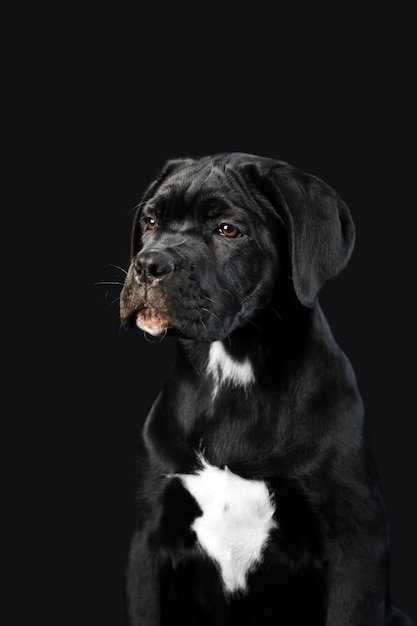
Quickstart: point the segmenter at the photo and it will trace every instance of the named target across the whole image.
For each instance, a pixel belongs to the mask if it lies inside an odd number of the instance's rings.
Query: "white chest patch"
[[[211,343],[207,368],[208,373],[212,375],[214,380],[213,399],[217,394],[218,390],[221,385],[228,382],[237,386],[241,386],[245,387],[254,382],[255,380],[253,369],[249,359],[240,362],[233,359],[226,351],[221,341],[216,341]]]
[[[275,508],[270,494],[264,481],[243,479],[226,468],[222,470],[203,461],[203,468],[196,474],[178,474],[184,485],[196,500],[203,512],[202,516],[196,518],[192,526],[203,549],[219,566],[226,592],[245,591],[247,574],[261,559],[263,550],[267,543],[271,530],[278,526],[273,517]]]

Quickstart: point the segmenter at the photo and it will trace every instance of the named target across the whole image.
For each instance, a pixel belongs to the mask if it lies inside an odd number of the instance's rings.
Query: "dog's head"
[[[284,162],[264,157],[241,153],[226,153],[210,156],[170,160],[147,189],[137,209],[132,230],[131,261],[121,296],[121,320],[124,327],[136,325],[148,333],[157,336],[171,329],[185,337],[199,341],[212,341],[223,338],[239,327],[254,320],[270,304],[277,293],[291,279],[293,293],[304,306],[312,307],[322,286],[341,271],[348,261],[353,247],[355,230],[348,208],[335,191],[318,178],[297,169]]]

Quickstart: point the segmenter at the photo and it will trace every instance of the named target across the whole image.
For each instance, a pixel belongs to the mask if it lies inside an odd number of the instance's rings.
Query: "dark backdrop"
[[[38,56],[35,62],[30,48],[24,54],[28,85],[21,123],[28,131],[20,151],[32,149],[31,166],[39,168],[36,216],[47,229],[44,246],[38,246],[35,263],[42,264],[42,283],[37,283],[37,306],[46,324],[38,349],[47,361],[49,386],[36,385],[44,428],[40,430],[28,415],[30,443],[41,440],[35,456],[46,501],[52,512],[38,522],[44,533],[31,577],[32,585],[48,548],[48,593],[37,593],[33,603],[47,618],[56,605],[55,623],[124,626],[124,569],[133,516],[133,460],[140,427],[172,361],[175,347],[171,339],[149,344],[139,331],[119,330],[118,297],[129,258],[130,230],[134,208],[145,188],[167,158],[236,150],[279,158],[317,175],[335,188],[349,205],[357,228],[356,246],[348,268],[323,291],[321,301],[336,337],[354,365],[367,412],[369,432],[382,484],[392,532],[392,587],[394,599],[416,618],[416,524],[415,355],[416,348],[415,265],[415,134],[414,111],[415,49],[410,26],[414,19],[400,8],[356,11],[338,5],[334,12],[296,7],[293,15],[284,15],[280,4],[267,14],[260,6],[226,12],[224,7],[175,4],[131,11],[109,7],[50,16],[54,26],[36,37]],[[40,510],[38,491],[31,510]],[[25,372],[31,380],[40,365]],[[51,207],[46,221],[42,205]],[[33,132],[37,141],[26,139]]]

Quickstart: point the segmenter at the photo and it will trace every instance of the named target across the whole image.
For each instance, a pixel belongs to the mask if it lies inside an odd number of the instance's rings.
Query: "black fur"
[[[322,285],[339,274],[348,262],[354,243],[355,230],[348,207],[326,183],[281,161],[248,154],[234,153],[169,161],[146,191],[133,221],[131,263],[121,295],[121,321],[126,328],[136,325],[157,336],[167,332],[178,334],[177,360],[146,421],[138,456],[137,529],[132,541],[128,568],[128,613],[131,626],[220,626],[224,625],[337,626],[411,626],[411,620],[391,604],[389,594],[389,537],[384,506],[364,424],[364,410],[351,364],[335,341],[317,300]],[[273,530],[259,566],[248,574],[248,592],[225,595],[216,565],[199,550],[192,523],[202,512],[198,504],[174,474],[196,472],[201,450],[209,463],[228,468],[240,476],[265,480],[276,504],[277,529]],[[225,383],[213,394],[214,378],[206,369],[211,342],[220,341],[236,363],[250,359],[256,383],[245,387]]]

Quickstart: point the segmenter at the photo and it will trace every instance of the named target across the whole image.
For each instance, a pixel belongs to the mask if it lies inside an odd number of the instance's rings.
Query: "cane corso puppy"
[[[144,424],[138,455],[137,519],[127,569],[128,622],[133,626],[354,626],[411,625],[412,621],[391,603],[388,588],[389,566],[389,539],[384,505],[366,434],[364,410],[352,366],[333,337],[317,298],[321,288],[347,265],[354,244],[355,228],[348,207],[333,189],[318,178],[279,160],[242,153],[225,153],[208,156],[170,160],[146,190],[134,218],[131,247],[131,262],[121,294],[121,321],[124,328],[136,327],[157,338],[171,332],[178,336],[177,360]]]

